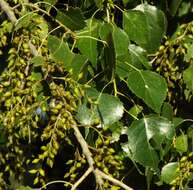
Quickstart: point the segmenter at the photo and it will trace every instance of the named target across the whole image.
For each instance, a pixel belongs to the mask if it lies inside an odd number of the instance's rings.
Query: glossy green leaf
[[[179,166],[178,162],[171,162],[167,164],[162,168],[161,173],[161,180],[166,183],[169,184],[179,175],[179,172],[177,172],[178,164]]]
[[[35,67],[43,65],[44,61],[43,57],[41,56],[37,56],[33,57],[30,61]]]
[[[136,94],[139,97],[144,100],[145,103],[156,112],[159,113],[161,108],[162,104],[166,97],[167,87],[167,85],[164,79],[160,75],[156,73],[151,71],[146,71],[136,70],[134,71],[133,71],[128,74],[128,78],[127,82],[128,86],[132,92]]]
[[[140,47],[133,44],[130,44],[128,47],[128,53],[124,55],[118,57],[117,60],[116,71],[120,78],[124,78],[127,77],[130,72],[133,71],[133,67],[139,69],[144,69],[142,68],[150,69],[151,67],[151,66],[147,58],[146,52]]]
[[[175,147],[178,152],[182,154],[182,153],[187,152],[188,148],[188,138],[186,134],[181,134],[180,136],[176,137],[175,142]]]
[[[131,40],[132,40],[145,49],[150,53],[155,52],[155,51],[159,46],[164,35],[165,35],[166,27],[166,19],[163,12],[155,7],[144,3],[145,4],[138,5],[135,9],[126,11],[123,14],[123,27],[126,32]]]
[[[81,11],[81,9],[77,8],[73,8],[71,7],[67,10],[65,10],[61,12],[62,11],[57,11],[57,14],[56,19],[62,23],[63,25],[72,30],[78,30],[83,29],[86,25],[83,15]]]
[[[65,67],[70,65],[74,57],[74,55],[70,50],[67,43],[64,42],[60,39],[55,36],[49,35],[48,38],[48,48],[51,53],[52,57],[55,61],[62,62],[64,66]]]
[[[95,123],[99,117],[98,114],[96,106],[93,107],[92,105],[92,108],[88,108],[87,103],[87,102],[86,100],[83,104],[78,107],[77,113],[76,117],[79,122],[84,125],[91,125]]]
[[[86,27],[82,30],[78,32],[77,33],[77,46],[81,53],[86,56],[93,65],[95,68],[96,66],[98,53],[97,48],[97,42],[99,35],[98,36],[98,31],[99,23],[95,20],[92,19],[87,21],[87,27]]]
[[[188,89],[192,91],[193,93],[193,79],[192,81],[193,77],[193,65],[191,64],[183,73],[183,78],[186,85]]]
[[[129,52],[131,56],[131,59],[129,63],[130,63],[138,68],[143,65],[146,69],[151,69],[151,66],[147,58],[147,54],[145,50],[142,48],[133,44],[131,44],[130,46],[129,44],[128,50],[129,48]]]
[[[171,143],[174,136],[174,127],[171,121],[167,120],[166,118],[155,116],[149,116],[144,118],[137,121],[134,121],[128,129],[127,133],[128,137],[128,141],[129,142],[124,145],[123,149],[128,155],[131,159],[137,162],[138,162],[144,166],[150,167],[156,170],[158,166],[160,159],[158,152],[164,150],[166,146],[170,146],[170,142]]]
[[[122,117],[124,108],[123,107],[122,103],[118,98],[108,94],[102,93],[100,93],[94,89],[91,89],[87,90],[87,99],[85,104],[79,106],[77,115],[78,121],[82,124],[88,123],[91,124],[102,121],[100,122],[105,125],[109,125],[114,123],[118,121]],[[88,105],[88,101],[90,105],[89,107]]]

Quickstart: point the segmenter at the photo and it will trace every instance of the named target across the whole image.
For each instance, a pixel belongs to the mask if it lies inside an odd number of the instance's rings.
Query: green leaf
[[[188,148],[188,138],[186,134],[181,134],[180,136],[176,137],[175,142],[175,147],[178,152],[182,154],[182,153],[187,152]]]
[[[123,16],[123,27],[125,31],[128,35],[130,39],[131,40],[135,42],[139,45],[145,49],[150,53],[155,52],[156,50],[159,46],[164,35],[165,35],[166,29],[166,19],[163,12],[155,7],[144,3],[145,4],[138,5],[135,9],[126,11],[124,11]]]
[[[21,186],[16,189],[17,190],[34,190],[28,186]]]
[[[139,68],[143,65],[146,69],[151,69],[151,66],[147,58],[147,54],[145,50],[142,48],[133,44],[132,44],[127,48],[129,48],[129,52],[131,56],[131,61],[130,59],[131,64],[135,66],[136,64],[137,68]]]
[[[56,61],[61,62],[64,64],[64,67],[69,66],[71,63],[73,59],[74,55],[70,50],[67,43],[64,42],[60,39],[55,36],[49,35],[48,38],[48,48],[51,53],[52,58]]]
[[[64,10],[61,12],[62,11],[57,11],[57,14],[56,19],[62,23],[63,25],[72,30],[78,30],[83,29],[86,25],[85,21],[84,20],[83,13],[82,15],[81,9],[76,7],[76,8],[71,7],[67,10],[68,11]]]
[[[185,120],[179,117],[174,117],[172,121],[173,121],[175,128],[179,127]]]
[[[108,126],[108,128],[112,133],[112,141],[114,142],[118,142],[120,138],[121,135],[126,133],[127,127],[123,125],[124,124],[120,122],[117,122],[113,123],[114,124]]]
[[[154,72],[150,71],[146,71],[136,70],[137,71],[133,71],[128,74],[128,78],[127,82],[128,86],[132,92],[136,94],[139,98],[143,99],[146,104],[155,111],[155,112],[160,113],[160,111],[162,104],[166,97],[167,87],[167,85],[164,79],[158,74]]]
[[[44,60],[42,56],[37,56],[33,57],[30,61],[30,63],[32,63],[35,67],[43,65],[44,61]]]
[[[91,125],[97,122],[98,117],[99,119],[98,113],[96,109],[96,107],[93,107],[89,109],[87,105],[88,102],[86,101],[81,105],[79,106],[77,112],[76,117],[79,122],[83,125]]]
[[[87,26],[82,30],[78,32],[77,33],[77,46],[81,53],[87,57],[94,67],[96,67],[98,53],[97,48],[97,41],[99,36],[98,34],[98,30],[99,24],[96,20],[92,19],[87,21]]]
[[[131,159],[141,164],[146,167],[150,167],[156,170],[158,166],[158,164],[160,160],[159,155],[157,151],[163,151],[166,147],[170,145],[174,136],[174,127],[171,121],[167,120],[166,118],[155,116],[149,116],[144,118],[137,121],[134,121],[128,129],[127,133],[128,137],[128,141],[129,142],[124,145],[123,149],[128,155]]]
[[[126,32],[120,28],[116,26],[115,27],[114,25],[112,34],[114,45],[116,57],[125,55],[128,51],[129,43],[130,43],[129,38]]]
[[[170,12],[172,16],[175,16],[182,1],[183,0],[172,0],[170,4]]]
[[[167,164],[162,168],[161,173],[161,180],[166,183],[169,184],[179,175],[179,172],[177,172],[178,164],[179,166],[178,162],[172,162]]]
[[[147,58],[147,56],[145,50],[142,48],[133,44],[130,44],[128,47],[128,53],[122,56],[120,56],[117,58],[117,62],[116,71],[120,78],[124,78],[127,77],[130,72],[133,71],[133,67],[132,66],[134,66],[134,68],[140,69],[147,68],[145,69],[150,69],[151,67]]]
[[[97,122],[101,121],[101,123],[105,125],[109,125],[114,123],[118,121],[122,117],[124,108],[123,107],[122,103],[118,98],[108,94],[104,93],[100,93],[94,89],[88,89],[87,92],[87,99],[85,99],[85,103],[84,104],[79,106],[77,113],[77,117],[79,122],[82,124],[93,124]],[[91,105],[89,106],[88,107],[88,102]]]
[[[110,66],[110,70],[112,70],[115,66],[114,67],[116,60],[115,60],[116,58],[118,63],[119,62],[118,72],[123,73],[122,75],[124,75],[125,71],[126,73],[127,71],[124,64],[122,68],[121,62],[122,64],[123,60],[130,60],[130,57],[127,56],[129,52],[128,48],[130,43],[128,36],[125,32],[125,31],[115,25],[107,23],[105,23],[100,27],[99,34],[101,39],[107,42],[107,45],[106,45],[104,50],[106,63],[107,67],[108,65]]]
[[[16,24],[15,25],[15,29],[14,27],[15,31],[19,30],[19,29],[24,27],[24,28],[28,27],[31,23],[32,22],[32,18],[37,16],[37,14],[33,12],[29,12],[27,13],[17,20]]]
[[[183,78],[186,85],[189,90],[191,90],[192,93],[193,91],[193,79],[192,81],[193,75],[193,64],[191,64],[183,73]]]
[[[72,76],[75,80],[79,79],[81,73],[83,74],[85,67],[87,67],[87,63],[88,59],[84,56],[79,54],[74,54],[73,60],[72,60],[71,64],[67,65],[66,64],[66,69],[70,72]]]
[[[170,104],[166,102],[164,102],[161,112],[161,116],[165,117],[170,120],[172,120],[173,116],[173,109],[171,105],[172,104]]]
[[[128,112],[130,116],[131,115],[133,118],[137,119],[138,115],[142,112],[143,108],[143,107],[138,105],[134,105]]]
[[[29,78],[33,81],[40,81],[42,78],[42,74],[38,72],[32,72],[31,76]]]
[[[47,4],[45,4],[46,10],[47,11],[49,12],[52,7],[52,6],[56,4],[57,0],[45,0],[43,1]]]
[[[188,43],[187,53],[185,54],[184,59],[186,62],[190,62],[191,59],[193,59],[193,44],[192,43]]]
[[[103,9],[104,6],[103,5],[104,0],[94,0],[94,1],[96,5],[99,9]]]

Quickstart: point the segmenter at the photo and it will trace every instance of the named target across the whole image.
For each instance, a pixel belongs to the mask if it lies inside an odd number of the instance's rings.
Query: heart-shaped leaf
[[[128,74],[128,78],[127,82],[128,86],[132,92],[136,94],[139,97],[144,100],[145,103],[156,112],[159,113],[160,113],[160,111],[162,104],[166,97],[167,87],[167,85],[164,79],[160,75],[156,73],[151,71],[146,71],[137,70],[133,71]]]
[[[127,132],[128,138],[128,143],[127,143],[123,146],[123,150],[127,153],[130,158],[135,161],[138,162],[144,166],[150,167],[155,169],[156,170],[158,166],[158,164],[161,158],[157,151],[161,151],[163,153],[165,148],[170,145],[174,136],[174,127],[171,121],[167,120],[166,118],[155,116],[149,116],[144,118],[137,121],[134,121],[130,127],[129,127]]]
[[[77,114],[78,121],[82,124],[92,124],[96,123],[96,121],[103,123],[104,125],[108,125],[112,124],[116,122],[122,117],[124,108],[123,107],[122,103],[118,98],[108,94],[104,93],[100,93],[94,89],[90,89],[88,90],[87,91],[87,97],[85,98],[85,102],[87,102],[79,106]],[[90,106],[87,105],[90,104]]]
[[[126,11],[123,14],[123,27],[124,29],[127,33],[130,39],[134,41],[139,45],[145,49],[150,53],[154,52],[159,46],[161,42],[161,40],[165,34],[166,28],[166,19],[163,12],[155,7],[144,3],[145,4],[138,5],[135,9]]]

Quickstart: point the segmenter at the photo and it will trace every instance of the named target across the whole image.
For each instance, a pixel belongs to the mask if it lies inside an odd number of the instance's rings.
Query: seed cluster
[[[155,59],[154,60],[153,65],[156,71],[162,75],[166,79],[168,86],[169,90],[168,91],[168,99],[174,106],[178,103],[179,99],[184,97],[185,95],[187,100],[191,98],[191,92],[187,89],[186,88],[183,79],[183,74],[182,76],[183,70],[184,70],[191,64],[193,60],[193,56],[187,56],[189,53],[192,42],[193,36],[193,22],[189,22],[191,23],[181,25],[175,34],[170,38],[166,39],[165,44],[161,45],[158,51],[155,55]],[[186,94],[183,93],[185,92]]]

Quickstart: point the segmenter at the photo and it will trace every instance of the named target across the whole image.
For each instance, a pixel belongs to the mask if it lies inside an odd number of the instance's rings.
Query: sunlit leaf
[[[149,52],[153,52],[158,48],[165,33],[166,29],[166,19],[163,12],[159,10],[154,6],[149,5],[145,3],[144,4],[138,5],[135,9],[126,11],[124,11],[123,16],[123,27],[124,29],[127,33],[130,39],[134,41]]]
[[[128,137],[128,142],[123,146],[123,150],[127,153],[130,158],[135,161],[138,162],[144,166],[147,166],[152,168],[156,170],[158,166],[158,164],[161,158],[159,156],[158,151],[161,151],[163,153],[165,148],[170,145],[174,136],[174,127],[171,121],[168,120],[164,118],[155,116],[148,116],[136,121],[134,121],[128,129],[127,133]]]
[[[118,57],[117,60],[116,71],[120,78],[123,78],[128,77],[129,71],[130,73],[133,69],[133,67],[139,69],[144,69],[142,68],[150,69],[151,67],[147,58],[147,56],[145,50],[142,48],[133,44],[130,44],[128,47],[128,51],[127,53],[123,55]]]
[[[73,59],[74,55],[70,50],[67,43],[64,42],[60,39],[55,36],[49,35],[48,38],[48,48],[51,53],[53,59],[56,61],[62,62],[65,68],[65,65],[69,66],[71,63]]]
[[[178,152],[182,154],[182,153],[187,152],[188,148],[188,138],[186,134],[181,134],[180,136],[176,137],[175,142],[175,147]]]
[[[44,61],[43,57],[41,56],[37,56],[33,57],[30,61],[36,68],[36,66],[40,66],[43,65]]]
[[[87,102],[82,105],[79,106],[78,110],[77,117],[80,123],[85,124],[91,124],[96,123],[96,121],[103,123],[104,125],[108,125],[112,124],[116,122],[122,117],[123,113],[123,107],[122,103],[118,98],[108,94],[104,93],[100,93],[94,89],[89,89],[87,92]],[[90,105],[89,107],[88,105],[88,100]]]
[[[162,181],[168,184],[172,182],[179,174],[179,172],[177,172],[178,164],[179,166],[178,162],[172,162],[167,164],[162,168],[161,173],[161,177]]]

